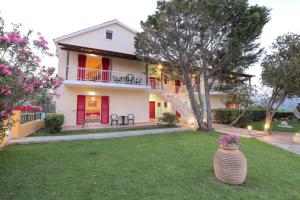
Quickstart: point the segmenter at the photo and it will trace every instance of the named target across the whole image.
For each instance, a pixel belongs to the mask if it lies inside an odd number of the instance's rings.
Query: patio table
[[[125,122],[125,120],[126,116],[124,115],[120,115],[121,119],[121,124],[119,125],[127,125]]]

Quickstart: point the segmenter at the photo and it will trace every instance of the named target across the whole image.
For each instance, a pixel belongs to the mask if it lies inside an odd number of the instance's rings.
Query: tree
[[[251,86],[249,82],[244,80],[237,80],[229,84],[221,84],[217,86],[218,90],[222,91],[226,93],[226,96],[224,100],[225,103],[232,103],[236,105],[235,109],[237,110],[237,116],[230,124],[230,126],[234,126],[245,114],[248,109],[253,105],[254,101],[254,96],[256,95],[256,91],[255,86]]]
[[[189,67],[195,63],[195,53],[198,49],[196,45],[199,35],[198,31],[196,31],[197,19],[193,10],[195,2],[191,1],[184,1],[174,0],[169,2],[163,1],[157,1],[157,10],[154,15],[149,16],[145,22],[141,22],[143,32],[137,34],[135,40],[136,53],[139,58],[157,61],[162,61],[166,63],[167,71],[175,72],[183,81],[187,89],[192,109],[195,117],[199,126],[200,127],[204,128],[203,115],[201,116],[200,110],[197,104],[194,92],[193,92],[191,80],[196,71]]]
[[[231,1],[225,1],[219,0],[207,1],[203,0],[201,4],[202,8],[205,7],[204,12],[198,9],[200,14],[204,15],[209,19],[203,21],[199,30],[201,31],[200,45],[202,49],[199,54],[198,63],[201,69],[204,82],[205,100],[207,111],[207,117],[208,127],[211,128],[211,108],[209,94],[216,80],[224,79],[224,75],[230,76],[230,80],[234,75],[237,79],[240,71],[242,72],[258,60],[262,52],[262,48],[259,48],[259,43],[256,42],[260,35],[264,26],[269,20],[269,11],[266,7],[250,6],[249,5],[247,0]]]
[[[265,7],[253,6],[249,6],[246,0],[229,0],[225,2],[222,0],[184,0],[176,0],[166,1],[162,0],[157,2],[157,11],[144,22],[141,22],[143,32],[137,34],[135,43],[136,53],[141,59],[146,59],[162,61],[168,63],[169,71],[175,71],[181,76],[188,92],[192,109],[198,124],[200,128],[212,130],[211,108],[209,94],[211,88],[215,81],[224,73],[240,72],[251,64],[256,61],[261,52],[259,45],[255,42],[261,33],[262,28],[268,20],[268,11]],[[200,88],[202,78],[204,81],[204,102],[201,96],[201,92],[199,89],[197,98],[200,103],[200,109],[197,103],[191,80],[196,79],[197,88]],[[204,114],[204,107],[207,107],[207,125],[203,122]]]
[[[47,68],[41,64],[41,60],[42,56],[52,56],[48,51],[47,41],[39,33],[37,39],[31,39],[33,32],[30,30],[24,34],[20,32],[21,26],[20,24],[13,24],[12,30],[6,30],[6,25],[3,19],[0,16],[0,112],[0,139],[5,136],[6,126],[5,128],[4,120],[10,117],[14,105],[19,104],[33,100],[39,95],[47,93],[52,96],[56,95],[56,90],[62,82],[62,78],[55,74],[55,68],[51,67]]]
[[[288,33],[277,38],[271,47],[271,53],[267,54],[264,58],[261,64],[262,68],[262,72],[261,76],[262,80],[262,84],[271,88],[272,92],[271,96],[268,101],[266,113],[265,126],[265,131],[270,131],[272,120],[277,110],[287,97],[292,97],[300,95],[300,34]]]

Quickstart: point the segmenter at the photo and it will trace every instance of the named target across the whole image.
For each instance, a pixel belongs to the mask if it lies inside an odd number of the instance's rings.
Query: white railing
[[[146,75],[137,73],[127,72],[116,71],[106,70],[102,70],[90,68],[71,67],[67,67],[67,80],[91,81],[98,82],[104,82],[121,84],[142,85],[146,85]]]

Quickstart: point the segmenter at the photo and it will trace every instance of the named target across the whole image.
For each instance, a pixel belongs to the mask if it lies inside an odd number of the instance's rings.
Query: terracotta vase
[[[4,148],[7,142],[7,136],[6,136],[1,140],[0,141],[0,151]]]
[[[215,154],[214,159],[214,171],[217,178],[219,180],[224,183],[234,185],[239,185],[243,183],[245,181],[247,173],[247,161],[243,153],[239,150],[239,146],[237,145],[225,145],[227,146],[220,145],[220,147]]]

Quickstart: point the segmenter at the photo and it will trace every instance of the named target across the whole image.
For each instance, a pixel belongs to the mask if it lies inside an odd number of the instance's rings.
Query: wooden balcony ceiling
[[[132,54],[129,54],[117,52],[105,50],[100,49],[96,49],[87,47],[78,46],[67,44],[61,43],[57,43],[59,47],[63,50],[68,50],[83,53],[94,54],[102,56],[108,56],[121,58],[133,60],[138,60],[136,56]]]

